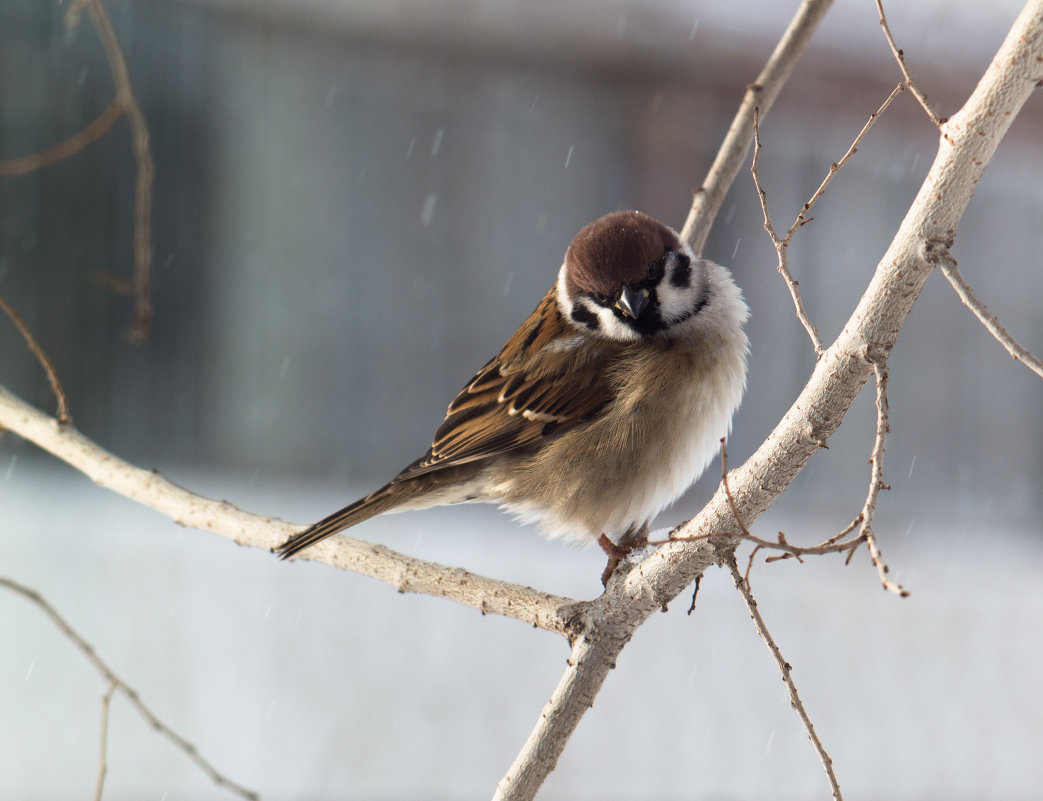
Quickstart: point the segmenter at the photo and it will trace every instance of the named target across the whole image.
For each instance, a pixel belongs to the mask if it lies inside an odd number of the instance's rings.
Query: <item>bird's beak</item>
[[[637,319],[648,304],[649,294],[647,289],[640,289],[636,290],[629,287],[624,287],[621,295],[617,300],[615,305],[624,315],[633,319]]]

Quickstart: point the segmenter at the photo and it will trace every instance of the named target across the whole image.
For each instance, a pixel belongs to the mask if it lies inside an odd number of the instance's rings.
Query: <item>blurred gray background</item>
[[[78,156],[22,177],[0,179],[0,293],[25,319],[62,375],[77,426],[109,450],[204,493],[287,519],[310,522],[375,486],[423,452],[454,393],[497,349],[548,289],[575,230],[605,212],[636,207],[678,227],[743,94],[784,28],[796,2],[565,2],[110,0],[107,5],[150,128],[155,165],[153,335],[139,348],[121,340],[131,306],[92,280],[94,270],[130,275],[134,165],[125,121]],[[244,682],[242,661],[264,653],[258,701],[239,683],[218,697],[295,713],[248,747],[238,740],[249,725],[212,706],[185,724],[191,739],[223,719],[240,780],[284,797],[451,798],[491,792],[554,683],[565,651],[554,642],[524,701],[517,653],[455,692],[446,683],[501,625],[317,568],[278,566],[109,499],[10,434],[0,441],[0,549],[11,572],[82,612],[90,635],[123,658],[127,671],[182,712],[214,688],[206,683],[228,630],[197,643],[199,625],[244,599],[243,581],[257,581],[260,610],[284,629],[232,649],[222,667]],[[937,621],[963,620],[919,661],[927,682],[944,681],[967,642],[1039,630],[1043,382],[1006,356],[936,274],[909,318],[891,362],[891,426],[878,526],[886,554],[914,587],[909,603],[881,597],[870,569],[828,565],[824,605],[853,604],[836,622],[837,648],[871,670],[880,651],[851,630],[860,620],[891,621],[895,641],[914,647]],[[883,783],[861,738],[889,737],[886,722],[853,729],[847,775],[866,771],[863,797],[1029,797],[1041,774],[1038,662],[1020,643],[969,666],[1013,695],[957,721],[952,706],[971,692],[958,682],[910,719],[939,725],[892,751],[926,761],[891,769],[908,793]],[[907,93],[896,101],[834,183],[789,252],[810,313],[828,343],[846,320],[932,161],[938,136]],[[785,229],[899,77],[870,2],[838,2],[763,128],[762,174],[776,226]],[[1034,98],[1003,143],[961,225],[954,252],[966,277],[1024,345],[1043,353],[1043,260],[1039,255],[1043,197],[1043,106]],[[104,54],[88,21],[66,34],[61,3],[0,2],[0,160],[28,154],[70,136],[102,111],[114,92]],[[692,702],[698,734],[651,719],[635,739],[673,738],[698,779],[671,768],[659,784],[629,784],[600,749],[624,742],[631,708],[560,770],[546,797],[604,788],[603,797],[691,797],[707,785],[720,793],[823,797],[826,785],[784,708],[792,759],[753,703],[749,718],[772,732],[768,746],[712,749],[736,715],[705,696]],[[726,202],[704,254],[731,267],[752,309],[750,383],[729,444],[733,464],[750,454],[789,406],[813,367],[813,354],[778,275],[749,172],[742,171]],[[376,521],[358,535],[559,592],[595,595],[601,557],[541,541],[497,514],[472,508]],[[942,114],[954,113],[982,73],[1020,7],[1008,2],[891,4],[890,24],[921,84]],[[96,722],[93,682],[77,698],[84,735],[54,752],[54,730],[73,729],[66,704],[54,702],[53,721],[31,699],[43,624],[0,598],[12,683],[3,754],[35,752],[2,770],[22,798],[63,797],[76,772],[40,779],[33,759],[81,763],[89,787]],[[868,395],[761,525],[812,541],[843,527],[862,505],[875,417]],[[397,704],[340,712],[351,731],[428,721],[436,740],[349,743],[313,726],[331,700],[317,690],[314,707],[265,683],[318,681],[327,671],[362,670],[346,680],[368,705],[389,664],[357,667],[391,639],[400,640],[387,660],[429,666],[432,685],[386,679]],[[0,322],[0,382],[39,407],[54,408],[44,376],[12,327]],[[208,797],[175,756],[168,767],[113,770],[114,798],[141,792]],[[800,594],[811,571],[776,565],[761,580],[778,594],[777,616],[807,605],[790,642],[803,643],[824,625]],[[827,673],[818,682],[843,752],[851,688]],[[441,735],[450,720],[489,749],[450,768]],[[677,614],[667,627],[663,663],[687,662],[669,643],[680,635],[704,658],[706,645]],[[693,514],[717,482],[717,466],[660,523],[667,526]],[[415,646],[451,615],[449,655],[422,657]],[[671,694],[658,661],[630,685],[637,693]],[[888,698],[924,697],[898,658]],[[420,713],[409,692],[440,694],[448,707]],[[337,645],[320,632],[358,625],[373,631]],[[967,737],[930,750],[936,764],[916,747],[964,731]],[[1000,607],[965,618],[980,592]],[[405,620],[362,623],[358,603],[371,615],[405,615]],[[42,752],[26,748],[26,729],[39,729]],[[938,603],[916,618],[916,591]],[[719,667],[739,698],[735,664]],[[1014,757],[982,752],[1010,739]],[[504,622],[504,642],[515,649],[519,630]],[[304,636],[301,614],[326,621]],[[146,661],[155,648],[172,649],[160,665]],[[802,666],[823,664],[814,641]],[[129,633],[141,629],[160,638],[148,645]],[[308,762],[319,741],[330,759]],[[749,659],[768,662],[754,641]]]

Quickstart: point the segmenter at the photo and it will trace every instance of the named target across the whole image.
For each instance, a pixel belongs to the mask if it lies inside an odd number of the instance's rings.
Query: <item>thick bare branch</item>
[[[225,501],[217,501],[195,494],[163,478],[160,474],[130,465],[85,437],[72,426],[64,426],[0,387],[0,425],[28,440],[84,473],[98,484],[165,514],[177,523],[221,535],[239,544],[270,550],[303,527],[246,512]],[[304,558],[377,578],[402,592],[426,594],[453,600],[488,613],[514,618],[540,628],[570,636],[584,627],[584,605],[572,599],[477,575],[468,571],[410,557],[386,547],[339,536],[310,549]]]
[[[701,255],[714,220],[749,150],[752,137],[752,124],[755,108],[763,115],[770,109],[825,14],[832,5],[832,0],[803,0],[789,26],[754,83],[748,85],[744,98],[702,186],[695,193],[688,215],[681,231],[681,236],[692,248],[696,255]]]

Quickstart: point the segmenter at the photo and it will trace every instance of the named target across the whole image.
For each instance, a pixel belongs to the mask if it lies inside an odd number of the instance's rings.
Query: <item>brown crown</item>
[[[599,292],[612,297],[622,285],[636,283],[646,278],[650,264],[659,260],[669,251],[680,247],[680,242],[674,232],[648,215],[635,211],[627,211],[608,214],[590,223],[576,234],[566,254],[566,286],[571,298],[582,292]]]

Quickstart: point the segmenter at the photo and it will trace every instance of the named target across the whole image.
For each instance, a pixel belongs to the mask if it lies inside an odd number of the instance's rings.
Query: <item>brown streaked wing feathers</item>
[[[596,344],[587,338],[582,347],[546,348],[551,342],[578,335],[577,331],[563,319],[557,308],[554,287],[504,347],[499,355],[484,366],[450,404],[445,420],[436,432],[430,452],[396,476],[392,484],[425,474],[534,445],[552,429],[555,436],[592,417],[611,400],[614,390],[605,367],[614,344],[609,342]]]

